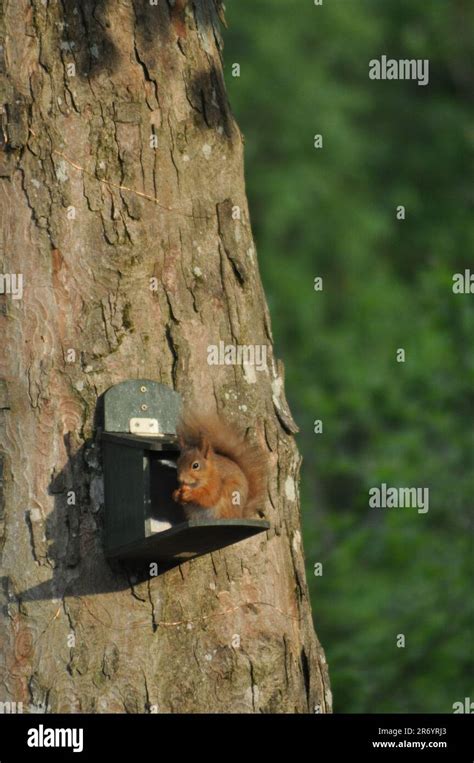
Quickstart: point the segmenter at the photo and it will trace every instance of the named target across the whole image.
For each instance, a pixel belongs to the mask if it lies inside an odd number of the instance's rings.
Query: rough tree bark
[[[240,366],[208,366],[208,344],[272,344],[270,320],[259,276],[244,188],[242,140],[226,99],[221,60],[220,5],[209,1],[161,0],[155,5],[147,0],[4,0],[0,25],[3,148],[0,160],[2,244],[2,274],[23,274],[23,298],[12,295],[12,282],[4,279],[1,300],[0,462],[3,481],[0,510],[0,702],[23,703],[24,712],[327,712],[331,702],[324,654],[314,634],[304,570],[297,486],[300,459],[293,439],[294,425],[284,397],[282,366],[270,353],[268,372]],[[267,533],[178,567],[161,576],[139,584],[104,559],[102,543],[103,492],[96,412],[98,398],[109,386],[127,378],[151,378],[174,387],[199,406],[210,405],[248,430],[270,452],[271,470],[265,515],[273,528]]]

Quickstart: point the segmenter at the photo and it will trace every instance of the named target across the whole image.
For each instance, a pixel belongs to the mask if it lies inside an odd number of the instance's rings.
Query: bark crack
[[[171,144],[170,149],[170,157],[175,170],[176,176],[178,194],[180,191],[180,175],[178,167],[174,157],[175,145],[174,137],[170,119],[170,114],[168,114],[168,123],[170,139]]]
[[[158,628],[158,624],[156,619],[156,615],[155,606],[152,598],[151,591],[151,579],[148,579],[147,583],[148,597],[151,609],[152,627],[153,634]]]

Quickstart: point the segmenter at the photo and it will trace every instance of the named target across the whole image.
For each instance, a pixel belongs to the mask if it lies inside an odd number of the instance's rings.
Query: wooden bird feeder
[[[150,380],[127,380],[110,388],[104,395],[104,430],[102,434],[105,504],[105,551],[107,558],[157,563],[160,569],[169,568],[188,560],[246,539],[269,528],[268,521],[250,519],[196,520],[186,521],[182,507],[172,500],[172,492],[177,486],[177,460],[179,452],[176,430],[181,408],[181,396],[168,387]]]

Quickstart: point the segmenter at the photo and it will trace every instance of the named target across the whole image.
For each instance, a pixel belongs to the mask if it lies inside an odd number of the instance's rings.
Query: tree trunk
[[[304,568],[297,487],[300,458],[291,434],[296,431],[284,397],[282,365],[273,358],[269,315],[258,272],[244,188],[242,138],[226,100],[221,58],[220,5],[203,1],[86,0],[76,3],[47,0],[5,0],[0,24],[3,149],[0,155],[2,258],[0,406],[0,557],[0,702],[23,704],[23,712],[329,712],[331,699],[324,655],[314,634]],[[128,378],[151,378],[171,386],[199,408],[211,406],[262,443],[270,455],[271,468],[265,516],[271,522],[271,531],[205,556],[139,584],[121,566],[108,564],[103,553],[103,489],[97,408],[100,395],[113,384]],[[222,341],[229,345],[266,345],[269,355],[267,371],[240,365],[208,365],[207,348]]]

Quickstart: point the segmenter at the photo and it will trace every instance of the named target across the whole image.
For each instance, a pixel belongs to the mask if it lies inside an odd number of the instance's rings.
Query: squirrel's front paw
[[[173,492],[172,497],[175,502],[181,503],[192,502],[193,498],[192,497],[192,489],[186,485],[182,485],[177,489]]]
[[[180,489],[180,501],[184,503],[193,501],[193,493],[191,487],[187,485],[183,485]]]

